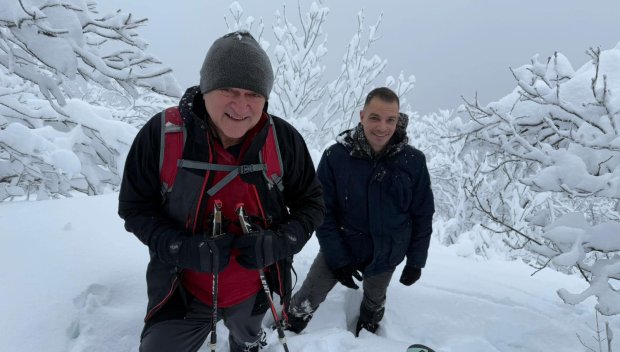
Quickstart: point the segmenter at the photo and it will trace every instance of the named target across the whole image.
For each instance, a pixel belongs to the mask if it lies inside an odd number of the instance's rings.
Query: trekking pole
[[[265,277],[263,269],[259,269],[260,279],[262,283],[265,293],[270,304],[271,311],[274,318],[279,340],[284,348],[285,352],[289,352],[285,335],[276,309],[272,299],[268,284]]]
[[[218,274],[217,259],[215,262],[216,264],[213,268],[212,294],[213,302],[211,322],[212,323],[211,330],[211,335],[209,344],[211,351],[215,351],[217,343],[217,336],[216,332],[217,316],[218,282]],[[212,231],[212,238],[216,238],[222,234],[222,215],[221,211],[222,207],[222,202],[219,200],[214,200],[213,224]]]
[[[261,267],[260,269],[258,269],[260,277],[261,282],[265,293],[269,302],[272,314],[274,318],[279,340],[283,347],[285,352],[289,352],[287,344],[286,337],[282,328],[278,314],[272,299],[270,289],[265,276],[264,271]],[[239,220],[240,226],[244,235],[248,235],[250,232],[253,232],[253,228],[252,224],[248,221],[243,207],[243,203],[239,203],[236,208],[236,212],[238,216]]]

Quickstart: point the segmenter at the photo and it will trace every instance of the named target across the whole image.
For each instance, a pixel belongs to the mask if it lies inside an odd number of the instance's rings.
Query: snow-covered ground
[[[5,202],[0,204],[0,352],[59,351],[120,352],[137,351],[146,301],[145,269],[148,259],[147,249],[131,234],[126,232],[116,214],[117,193],[102,196],[34,202]],[[522,263],[497,260],[486,261],[457,255],[468,252],[455,247],[444,247],[433,241],[426,269],[420,281],[409,288],[398,283],[399,267],[388,292],[385,318],[377,336],[366,332],[356,339],[351,332],[362,293],[337,285],[302,335],[287,334],[290,352],[343,351],[404,351],[411,343],[425,343],[440,352],[553,351],[585,351],[577,335],[598,351],[598,345],[593,342],[595,323],[594,302],[592,298],[576,307],[563,304],[554,291],[561,287],[580,293],[587,285],[577,277],[568,276],[546,269],[531,277],[533,269]],[[296,258],[296,269],[301,283],[318,248],[318,244],[314,238]],[[226,329],[220,323],[218,351],[228,351]],[[271,331],[267,351],[283,351],[275,333]],[[620,333],[620,318],[610,318],[610,325],[615,332]],[[620,351],[620,337],[611,346]]]

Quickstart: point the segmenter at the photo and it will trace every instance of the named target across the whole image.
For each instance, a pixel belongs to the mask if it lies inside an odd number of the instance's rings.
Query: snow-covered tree
[[[245,31],[252,32],[255,39],[265,48],[269,47],[269,43],[263,40],[263,36],[265,25],[261,18],[258,23],[257,30],[254,30],[255,19],[252,15],[244,19],[244,11],[240,4],[236,1],[233,1],[229,7],[229,14],[232,18],[224,17],[228,32],[241,31]]]
[[[620,290],[611,283],[620,279],[620,101],[620,45],[608,50],[592,49],[588,51],[592,59],[576,71],[562,54],[556,53],[543,63],[535,55],[530,63],[512,71],[518,85],[511,94],[482,108],[476,101],[467,105],[469,119],[460,132],[464,140],[464,154],[476,155],[481,161],[479,178],[471,180],[468,190],[478,209],[489,218],[494,229],[520,237],[520,241],[512,244],[523,246],[539,257],[539,261],[545,265],[578,270],[591,286],[581,294],[571,294],[564,290],[558,292],[565,302],[575,304],[593,295],[598,299],[597,310],[605,315],[620,314]]]
[[[324,115],[321,127],[322,131],[332,134],[327,136],[332,138],[340,131],[355,126],[357,112],[363,103],[369,86],[384,70],[388,62],[376,55],[368,58],[368,52],[373,43],[379,39],[377,31],[383,17],[382,13],[375,24],[370,27],[367,36],[364,41],[364,14],[361,10],[357,15],[357,30],[347,45],[346,51],[342,59],[340,72],[337,78],[327,85],[328,100],[324,107]]]
[[[13,2],[5,1],[0,12],[0,201],[17,197],[29,199],[35,193],[37,199],[70,195],[75,191],[91,194],[98,194],[119,185],[124,155],[136,132],[135,126],[140,126],[145,118],[169,102],[167,96],[180,96],[180,89],[169,68],[144,51],[148,45],[137,34],[136,29],[147,21],[119,11],[105,14],[98,13],[94,2],[77,0],[18,0]]]
[[[463,163],[458,159],[462,141],[452,141],[449,136],[454,133],[454,112],[446,110],[439,111],[420,116],[415,113],[409,112],[410,119],[408,129],[408,135],[412,144],[426,154],[429,171],[431,176],[436,212],[435,221],[443,221],[447,223],[437,228],[449,231],[439,234],[441,242],[448,244],[455,244],[457,236],[474,226],[468,222],[472,219],[464,204],[465,199],[462,185],[464,180],[464,173]]]
[[[357,14],[357,29],[346,46],[339,73],[334,79],[326,78],[323,60],[328,52],[327,41],[323,28],[327,20],[329,8],[313,1],[305,12],[298,4],[298,23],[287,17],[286,6],[276,14],[273,30],[276,44],[272,45],[264,39],[264,26],[261,20],[257,29],[253,30],[254,18],[250,16],[244,19],[243,10],[238,2],[233,2],[229,9],[231,19],[226,21],[229,30],[250,30],[270,56],[274,67],[275,78],[274,87],[269,100],[270,110],[283,117],[296,126],[309,141],[319,150],[342,130],[353,127],[357,122],[357,112],[361,109],[365,97],[387,65],[387,61],[376,55],[370,56],[369,51],[372,46],[379,38],[377,30],[382,20],[382,14],[375,24],[368,27],[368,34],[364,35],[365,28],[363,10]],[[412,91],[415,77],[401,74],[397,77],[388,76],[384,83],[395,90],[401,97],[402,107],[406,101],[406,96]]]
[[[448,245],[458,245],[458,254],[465,256],[475,255],[487,258],[500,256],[512,258],[517,257],[518,253],[512,253],[502,238],[484,227],[485,218],[480,212],[476,210],[474,204],[466,191],[470,180],[477,178],[480,174],[479,161],[474,154],[460,154],[463,144],[463,139],[456,138],[460,125],[460,120],[455,118],[459,111],[441,110],[421,116],[410,112],[410,108],[406,110],[410,116],[408,131],[411,143],[425,153],[431,178],[436,210],[434,217],[434,234],[441,243]]]
[[[327,18],[329,9],[313,2],[307,12],[303,13],[299,5],[299,29],[287,16],[285,4],[281,13],[276,11],[276,19],[273,29],[277,44],[274,49],[275,82],[274,83],[273,94],[275,98],[270,100],[271,107],[278,115],[295,117],[298,126],[303,130],[314,130],[314,125],[306,126],[319,115],[320,106],[319,104],[325,93],[322,80],[325,68],[321,61],[327,53],[326,45],[327,40],[322,28]]]

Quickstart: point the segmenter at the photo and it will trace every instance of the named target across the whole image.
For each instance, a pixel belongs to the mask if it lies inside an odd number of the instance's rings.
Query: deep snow
[[[137,351],[146,301],[145,269],[149,251],[131,234],[126,232],[116,214],[117,193],[100,196],[33,202],[0,202],[0,281],[3,285],[0,307],[0,350],[7,352],[42,351],[50,352],[63,351]],[[306,330],[301,335],[287,334],[290,351],[300,352],[321,351],[404,351],[411,343],[423,343],[433,347],[439,352],[586,351],[577,338],[577,334],[593,348],[595,318],[593,297],[575,307],[563,304],[554,291],[561,287],[579,293],[587,286],[581,279],[546,269],[531,277],[533,269],[523,263],[463,257],[467,252],[467,242],[445,248],[433,240],[427,265],[419,282],[408,288],[397,281],[402,267],[398,268],[388,292],[385,318],[377,335],[364,333],[357,339],[351,332],[362,293],[337,285],[320,308]],[[299,276],[299,287],[319,247],[314,237],[296,258],[295,266]],[[227,351],[227,331],[220,322],[218,326],[218,351]],[[267,351],[283,351],[275,333],[270,331]],[[620,332],[619,318],[608,318],[614,331]],[[620,339],[615,339],[613,347],[620,350]],[[268,316],[264,324],[271,324]]]

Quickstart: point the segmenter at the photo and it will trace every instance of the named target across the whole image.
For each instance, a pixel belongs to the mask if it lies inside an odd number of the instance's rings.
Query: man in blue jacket
[[[372,90],[367,96],[358,126],[341,134],[337,142],[325,151],[318,167],[317,174],[323,187],[326,212],[324,222],[316,231],[320,249],[301,288],[293,297],[288,312],[288,329],[298,333],[304,329],[314,313],[330,291],[338,282],[352,289],[359,289],[353,279],[363,280],[363,298],[360,308],[360,314],[356,327],[356,337],[362,329],[375,333],[384,314],[387,288],[396,267],[406,258],[406,262],[400,278],[401,283],[408,286],[417,281],[426,262],[432,228],[432,216],[434,212],[434,204],[429,175],[424,154],[408,144],[406,131],[408,116],[399,112],[399,98],[392,90],[383,87]]]

